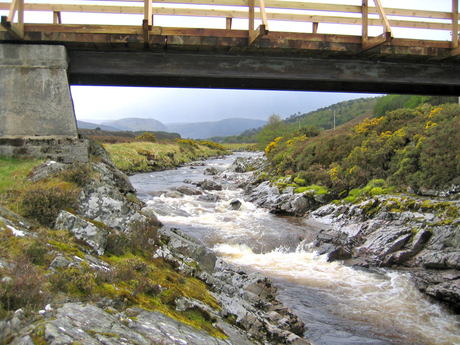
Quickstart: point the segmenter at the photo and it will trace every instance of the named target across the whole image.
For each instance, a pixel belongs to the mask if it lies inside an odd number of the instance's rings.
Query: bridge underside
[[[397,93],[441,95],[460,95],[460,66],[453,64],[365,61],[345,59],[324,59],[309,57],[282,57],[258,55],[234,54],[197,53],[193,52],[182,53],[120,52],[69,51],[70,62],[68,72],[70,84],[83,85],[155,86],[162,87],[185,87],[210,88],[285,90],[357,92],[376,93]]]
[[[360,36],[275,32],[270,32],[249,45],[248,32],[243,30],[193,29],[153,27],[147,38],[141,28],[125,26],[114,27],[67,25],[25,24],[23,44],[56,44],[66,46],[70,61],[68,72],[70,84],[218,88],[359,92],[460,95],[460,57],[447,41],[428,41],[397,39],[364,50]],[[0,31],[0,42],[20,42],[5,31]]]

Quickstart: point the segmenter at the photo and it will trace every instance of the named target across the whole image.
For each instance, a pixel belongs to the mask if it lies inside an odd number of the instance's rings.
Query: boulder
[[[67,230],[74,234],[77,239],[82,240],[92,247],[98,255],[103,255],[107,244],[107,237],[110,233],[105,229],[100,227],[76,215],[74,215],[66,211],[61,211],[58,216],[56,221],[55,228],[61,230]]]
[[[69,165],[51,160],[44,163],[35,167],[31,174],[29,175],[28,180],[32,182],[37,182],[45,179],[50,177],[58,172],[63,171]]]
[[[200,182],[198,185],[201,189],[206,190],[218,190],[216,191],[222,190],[222,186],[214,181],[205,179],[205,180]]]
[[[232,210],[239,210],[241,207],[242,203],[241,201],[237,199],[232,199],[234,200],[231,200],[229,204],[229,208]]]
[[[200,268],[206,272],[211,273],[214,269],[216,259],[216,255],[196,240],[186,235],[177,229],[164,227],[159,229],[160,233],[168,237],[167,248],[176,256],[187,262],[194,261],[198,263]]]
[[[203,193],[195,188],[194,188],[187,186],[180,186],[176,188],[176,192],[177,191],[183,194],[188,195],[199,195],[203,194]]]
[[[136,221],[144,221],[146,218],[139,212],[143,205],[129,201],[117,188],[105,185],[95,181],[90,181],[80,193],[78,197],[78,203],[77,212],[80,216],[103,223],[110,228],[114,228],[120,231],[128,232],[131,224]]]
[[[127,176],[113,166],[102,163],[92,163],[92,167],[94,171],[100,173],[99,178],[100,182],[106,185],[111,186],[118,189],[120,193],[125,195],[129,193],[136,193],[136,191],[127,177]]]

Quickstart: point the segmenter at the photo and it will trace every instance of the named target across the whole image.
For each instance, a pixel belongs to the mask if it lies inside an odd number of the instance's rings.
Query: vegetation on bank
[[[389,186],[395,186],[390,190],[413,188],[441,189],[451,184],[460,184],[460,107],[452,103],[434,105],[425,102],[437,103],[445,99],[437,97],[425,98],[417,96],[412,97],[391,95],[380,98],[375,105],[375,113],[380,114],[382,109],[388,109],[385,115],[376,117],[370,112],[366,113],[367,117],[357,124],[351,123],[340,127],[336,130],[303,132],[299,130],[278,132],[271,133],[272,140],[264,149],[274,169],[263,177],[275,181],[290,176],[292,182],[283,186],[303,187],[313,185],[319,185],[341,197],[351,196],[374,180],[379,180],[379,186],[372,187],[369,193],[384,193]],[[402,103],[405,108],[398,108]]]
[[[146,223],[134,223],[126,233],[117,232],[98,222],[93,223],[110,231],[105,255],[98,257],[113,268],[109,270],[97,269],[87,261],[85,253],[92,253],[91,248],[68,231],[51,229],[61,208],[73,213],[78,193],[90,178],[98,180],[98,175],[86,164],[75,164],[47,179],[33,183],[27,179],[34,167],[43,162],[36,160],[26,160],[0,157],[0,205],[31,220],[30,234],[26,236],[0,219],[0,319],[10,318],[15,310],[22,308],[33,322],[37,311],[49,303],[60,304],[65,300],[89,302],[96,302],[107,296],[111,299],[115,308],[121,310],[131,306],[139,306],[147,310],[158,310],[180,321],[202,329],[217,337],[226,337],[221,331],[212,326],[213,320],[209,313],[194,309],[181,312],[176,311],[175,301],[182,296],[199,300],[217,310],[220,308],[204,283],[195,278],[178,273],[177,263],[160,258],[153,258],[154,251],[165,241],[157,230],[160,224],[153,219]],[[50,264],[58,256],[74,264],[50,269]],[[38,331],[31,334],[34,341],[42,341],[43,333]],[[17,216],[1,211],[1,215],[12,221]]]
[[[221,145],[210,141],[196,141],[188,139],[179,139],[172,142],[166,142],[160,143],[149,141],[136,142],[119,144],[103,144],[110,155],[111,159],[118,169],[130,174],[143,172],[163,170],[181,166],[192,161],[202,159],[206,159],[210,157],[231,154],[231,152]]]

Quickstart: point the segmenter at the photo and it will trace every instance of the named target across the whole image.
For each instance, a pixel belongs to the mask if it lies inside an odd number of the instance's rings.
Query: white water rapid
[[[427,298],[414,287],[407,274],[384,269],[367,270],[348,267],[340,262],[328,263],[326,257],[317,255],[309,249],[309,243],[317,230],[315,224],[301,218],[281,217],[273,215],[249,202],[243,201],[243,191],[236,188],[236,182],[220,180],[225,190],[212,192],[220,197],[218,202],[203,201],[198,196],[166,197],[167,193],[158,193],[185,184],[183,180],[200,181],[213,178],[203,174],[205,167],[213,166],[222,169],[229,165],[234,158],[208,161],[205,166],[198,166],[194,169],[186,167],[171,171],[142,174],[131,177],[131,181],[139,194],[158,215],[160,220],[167,226],[175,227],[197,238],[227,261],[247,271],[259,271],[273,280],[279,289],[279,299],[292,309],[306,324],[305,338],[313,344],[460,344],[460,318]],[[231,210],[230,200],[239,199],[242,203],[240,210]]]

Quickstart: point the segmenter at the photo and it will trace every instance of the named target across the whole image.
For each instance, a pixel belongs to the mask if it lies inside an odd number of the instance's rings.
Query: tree
[[[269,117],[267,125],[264,126],[261,131],[257,134],[256,139],[257,140],[259,149],[265,149],[266,146],[276,138],[284,136],[286,131],[285,125],[281,117],[277,114],[274,113]]]

